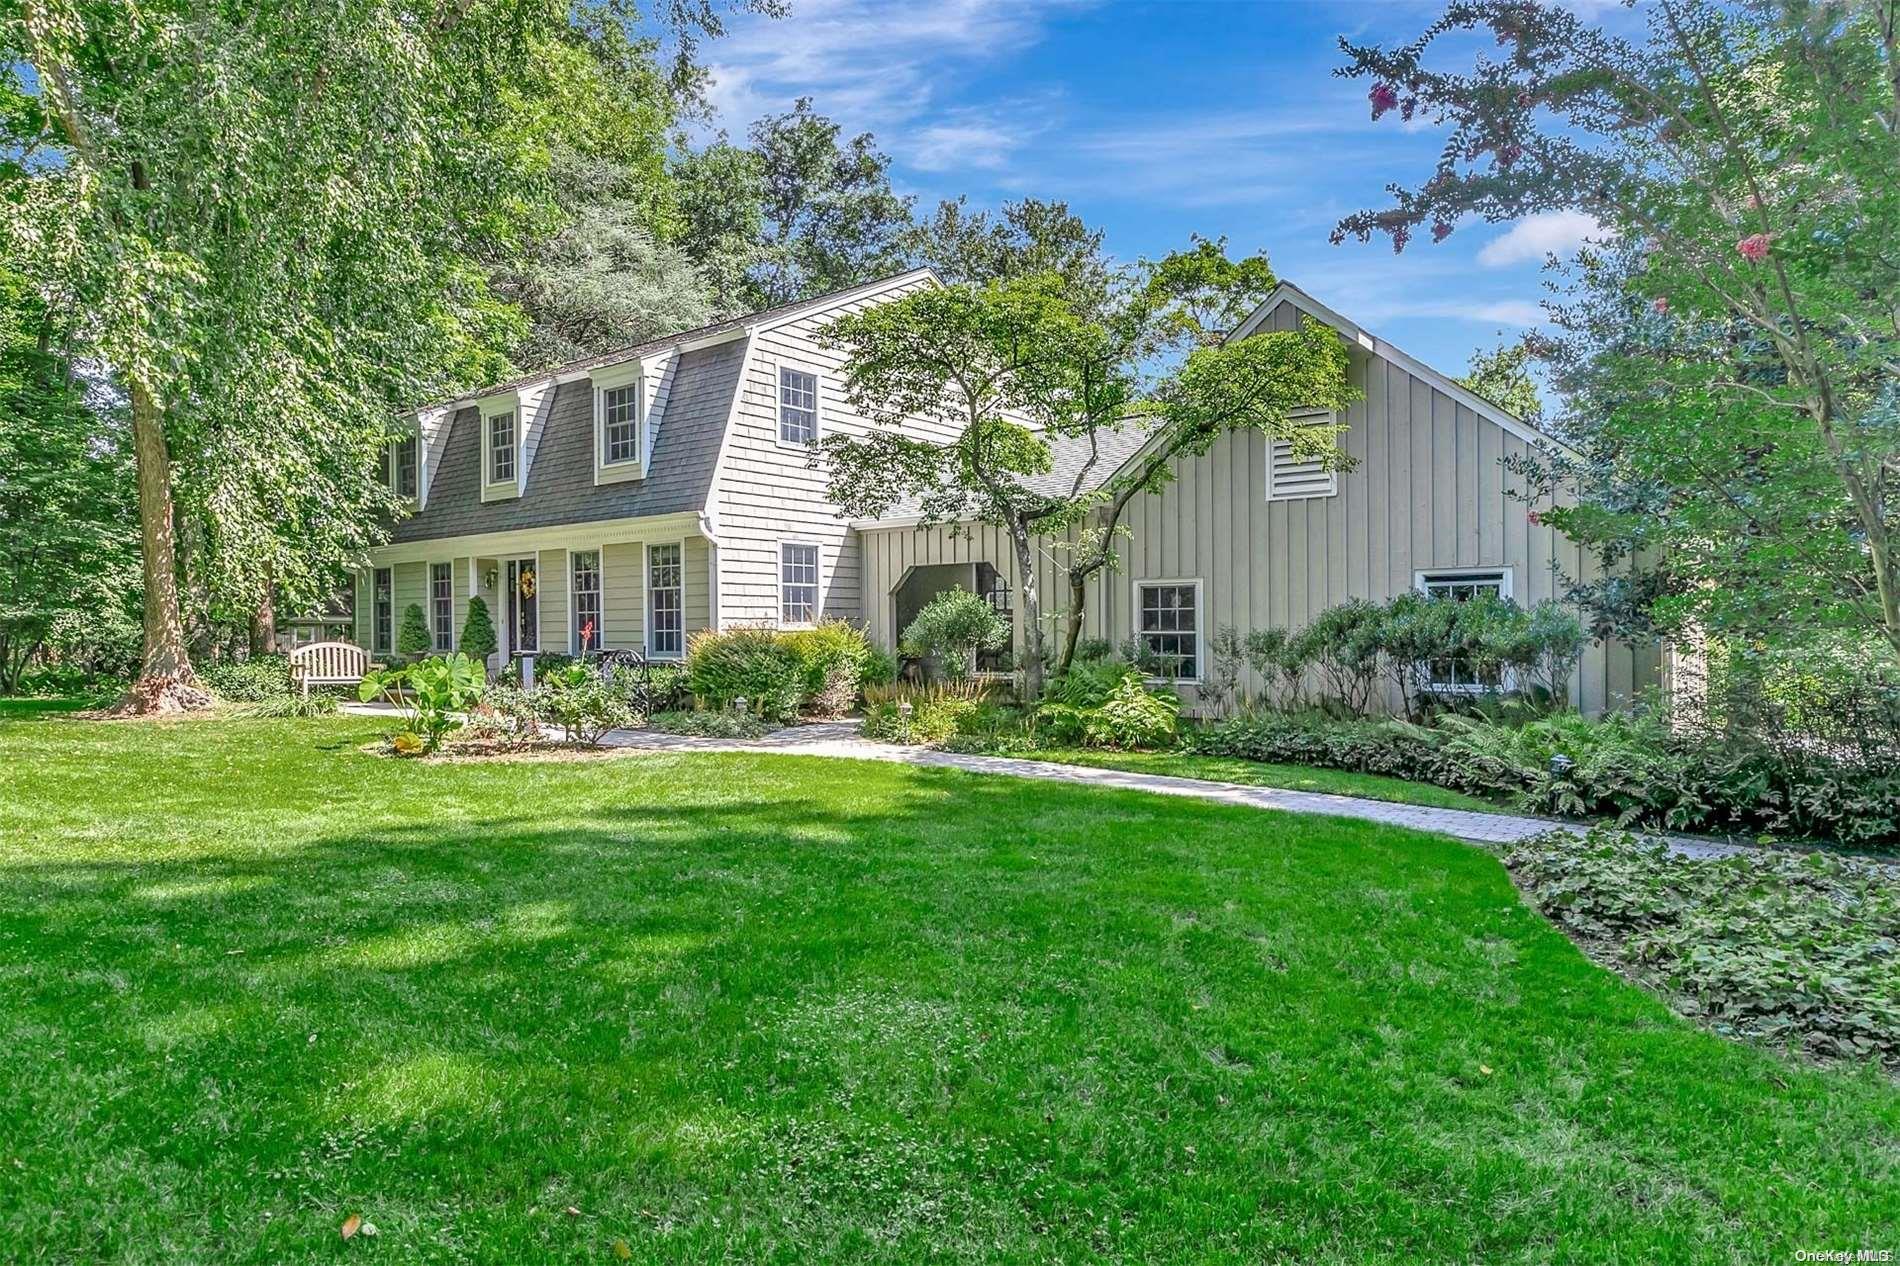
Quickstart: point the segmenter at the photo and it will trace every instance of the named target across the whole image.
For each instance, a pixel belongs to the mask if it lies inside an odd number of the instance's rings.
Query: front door
[[[507,566],[508,615],[514,651],[518,653],[532,653],[538,651],[538,596],[536,560],[530,557],[510,561]]]

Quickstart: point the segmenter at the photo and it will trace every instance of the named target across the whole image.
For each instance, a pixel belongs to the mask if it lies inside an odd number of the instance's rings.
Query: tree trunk
[[[1091,572],[1078,573],[1071,570],[1069,574],[1069,608],[1066,613],[1063,641],[1055,671],[1059,674],[1068,672],[1071,667],[1084,623],[1087,582]]]
[[[1011,520],[1009,529],[1016,556],[1022,600],[1024,631],[1022,664],[1023,670],[1023,703],[1030,704],[1040,699],[1044,683],[1044,672],[1041,621],[1040,592],[1036,576],[1033,544],[1026,525],[1019,520]]]
[[[131,386],[132,422],[141,527],[144,649],[140,678],[113,708],[115,715],[133,715],[194,710],[210,706],[211,697],[196,686],[187,651],[180,614],[170,464],[161,409],[146,386],[136,381]]]
[[[274,608],[274,581],[267,577],[258,603],[251,620],[249,649],[252,656],[266,655],[274,650],[276,630]]]

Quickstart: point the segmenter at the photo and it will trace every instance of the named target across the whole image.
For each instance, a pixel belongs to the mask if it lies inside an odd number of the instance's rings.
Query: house
[[[922,269],[603,355],[422,410],[385,465],[393,487],[413,505],[357,579],[355,637],[376,655],[389,652],[407,605],[422,605],[440,651],[456,649],[471,594],[484,597],[505,655],[638,647],[655,659],[680,658],[694,630],[757,622],[793,625],[828,616],[860,622],[887,647],[928,597],[956,584],[983,594],[1021,626],[1016,565],[1002,531],[982,525],[926,526],[900,509],[875,520],[846,521],[830,501],[815,445],[822,434],[867,427],[842,396],[840,360],[817,336],[835,316],[939,282]],[[1223,438],[1207,455],[1183,461],[1170,488],[1128,507],[1122,570],[1091,587],[1084,633],[1120,644],[1132,636],[1181,662],[1190,701],[1214,628],[1298,627],[1319,610],[1355,596],[1381,600],[1406,587],[1459,596],[1488,590],[1529,603],[1560,594],[1563,572],[1588,574],[1583,554],[1507,494],[1521,482],[1500,459],[1530,451],[1539,433],[1285,283],[1235,333],[1291,328],[1309,314],[1341,333],[1363,398],[1346,412],[1349,470],[1326,471],[1251,433]],[[1592,712],[1624,702],[1657,679],[1654,647],[1594,645],[1572,685],[1577,703]],[[1039,580],[1051,608],[1067,596],[1054,550],[1043,550]],[[1138,451],[1142,436],[1130,430],[1101,475]],[[949,440],[941,423],[919,418],[915,434]],[[1058,449],[1056,479],[1076,455]]]

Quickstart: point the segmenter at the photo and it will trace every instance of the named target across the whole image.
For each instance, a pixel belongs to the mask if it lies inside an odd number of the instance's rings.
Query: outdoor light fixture
[[[1575,762],[1566,755],[1560,753],[1552,756],[1549,763],[1549,770],[1552,776],[1560,778],[1567,776],[1574,767]]]
[[[897,708],[903,729],[904,740],[907,744],[910,740],[910,731],[911,717],[914,709],[912,703],[907,700],[898,701]]]
[[[732,707],[736,714],[742,718],[747,715],[749,706],[748,700],[743,696],[736,696],[732,702]]]

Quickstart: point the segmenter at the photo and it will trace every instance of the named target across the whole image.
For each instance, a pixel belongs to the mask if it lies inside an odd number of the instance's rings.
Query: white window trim
[[[568,592],[567,618],[570,649],[569,654],[577,657],[586,653],[580,645],[579,623],[577,617],[577,590],[575,584],[575,556],[581,552],[595,553],[599,627],[598,632],[601,652],[608,649],[605,635],[606,625],[606,552],[604,544],[567,550]]]
[[[423,441],[419,430],[411,430],[407,435],[388,441],[388,490],[409,506],[416,507],[420,505],[426,482],[427,445]],[[399,491],[399,464],[396,456],[401,445],[412,440],[416,446],[416,490],[414,494],[404,495]]]
[[[589,374],[592,396],[594,481],[596,485],[644,479],[649,448],[649,412],[645,388],[643,362],[637,360],[598,368]],[[606,440],[605,396],[606,392],[632,386],[635,396],[635,454],[633,458],[610,463],[605,460]]]
[[[1141,624],[1142,606],[1141,591],[1144,587],[1173,586],[1191,587],[1194,591],[1195,609],[1195,676],[1170,678],[1152,677],[1148,679],[1151,683],[1197,685],[1201,683],[1206,669],[1204,586],[1201,577],[1167,578],[1144,578],[1133,580],[1131,591],[1131,628],[1138,647],[1145,646]]]
[[[815,367],[788,361],[781,361],[774,370],[774,440],[780,447],[807,454],[817,447],[823,435],[822,422],[824,393],[822,373]],[[788,440],[784,436],[783,375],[788,371],[809,375],[813,381],[813,438],[809,441]]]
[[[1421,593],[1430,593],[1425,584],[1428,577],[1439,580],[1484,580],[1499,579],[1501,583],[1500,596],[1508,599],[1514,597],[1514,568],[1506,565],[1470,567],[1430,567],[1417,569],[1414,574],[1414,588]]]
[[[518,393],[483,399],[479,402],[481,454],[481,500],[485,502],[514,498],[520,495],[523,471],[524,441],[525,428]],[[507,413],[514,414],[514,473],[500,480],[492,478],[492,455],[491,434],[494,421],[498,416]]]
[[[1431,596],[1426,583],[1428,577],[1437,580],[1500,580],[1499,597],[1510,600],[1514,595],[1514,568],[1507,565],[1485,567],[1449,567],[1416,569],[1414,575],[1414,587],[1417,592]],[[1475,695],[1489,693],[1484,686],[1476,682],[1465,684],[1443,684],[1429,680],[1426,687],[1434,693]],[[1515,676],[1508,668],[1497,686],[1500,693],[1508,693],[1516,688]]]
[[[450,559],[427,563],[427,577],[430,633],[433,651],[440,652],[441,648],[435,646],[435,595],[434,590],[435,568],[439,566],[448,568],[449,586],[449,643],[446,653],[454,654],[460,631],[456,627],[456,616],[454,592],[454,561]]]
[[[684,660],[687,625],[685,608],[686,572],[685,540],[677,541],[643,542],[642,548],[643,588],[644,600],[642,640],[644,652],[648,658],[668,662],[676,662]],[[654,618],[652,572],[650,554],[654,545],[678,547],[680,562],[680,618],[681,648],[678,653],[661,653],[653,650]]]
[[[811,628],[823,617],[823,544],[815,540],[800,538],[785,538],[779,542],[777,561],[777,601],[776,614],[778,627],[792,629]],[[810,548],[815,551],[814,578],[813,618],[809,621],[795,622],[785,620],[785,550],[793,546]]]
[[[1268,435],[1265,439],[1264,474],[1265,500],[1269,502],[1287,502],[1327,498],[1338,495],[1339,473],[1337,468],[1326,471],[1327,481],[1324,491],[1303,490],[1283,493],[1275,488],[1274,459],[1277,440]],[[1336,425],[1337,413],[1329,410],[1295,410],[1289,412],[1288,419],[1298,425]]]

